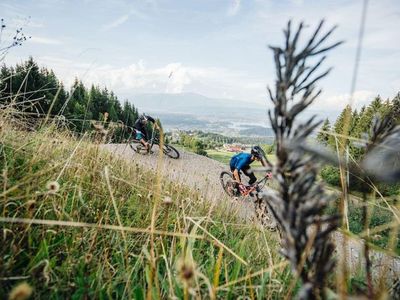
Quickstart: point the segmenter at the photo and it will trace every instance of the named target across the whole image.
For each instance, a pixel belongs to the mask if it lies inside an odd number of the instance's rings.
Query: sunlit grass
[[[278,240],[277,235],[241,220],[230,205],[224,202],[212,205],[198,194],[185,187],[166,180],[155,173],[150,172],[100,149],[87,138],[76,139],[68,132],[49,126],[37,132],[24,132],[11,127],[5,123],[0,134],[1,148],[2,187],[0,203],[2,234],[0,281],[0,294],[5,295],[23,279],[33,288],[34,298],[146,298],[186,298],[198,295],[204,298],[251,297],[279,298],[286,293],[286,282],[290,277],[290,272],[277,250]],[[157,201],[153,231],[151,225],[152,213]],[[158,180],[161,184],[160,194],[156,192],[155,185]]]

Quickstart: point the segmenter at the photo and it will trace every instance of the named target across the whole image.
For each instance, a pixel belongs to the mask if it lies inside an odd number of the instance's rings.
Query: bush
[[[321,169],[320,174],[323,180],[327,183],[334,186],[340,187],[340,172],[338,168],[331,166],[326,166]],[[400,191],[400,184],[395,184],[378,183],[376,186],[379,192],[384,196],[392,196],[399,195]],[[356,191],[361,192],[370,190],[368,183],[364,182],[359,178],[350,174],[349,183],[349,189],[352,191]]]
[[[207,156],[207,151],[206,151],[203,149],[198,148],[198,149],[195,150],[195,153],[199,155]]]
[[[274,154],[275,150],[275,142],[274,144],[270,144],[262,145],[262,147],[266,154]]]
[[[400,193],[400,184],[391,184],[381,183],[377,185],[377,188],[382,195],[385,196],[392,196],[399,195]]]
[[[331,166],[326,166],[321,169],[321,176],[324,181],[329,184],[336,186],[340,186],[340,172],[338,168]]]

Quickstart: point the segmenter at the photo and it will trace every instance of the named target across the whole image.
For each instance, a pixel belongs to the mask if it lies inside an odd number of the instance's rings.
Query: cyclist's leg
[[[143,138],[141,140],[140,138],[140,143],[147,149],[148,149],[148,145],[147,141]]]
[[[150,145],[148,141],[148,138],[146,132],[143,132],[142,143],[145,147],[147,152],[149,153],[151,149],[150,150]]]
[[[135,139],[139,141],[140,143],[140,144],[139,146],[138,144],[137,149],[140,153],[140,150],[143,148],[140,145],[141,145],[147,150],[147,145],[144,134],[140,131],[139,130],[135,130]]]
[[[243,168],[243,171],[246,176],[250,178],[249,183],[251,185],[257,181],[257,179],[250,167],[250,166]]]
[[[146,140],[146,137],[144,133],[138,130],[136,130],[136,139],[140,141],[140,143],[144,146],[147,151],[148,151],[148,144]]]

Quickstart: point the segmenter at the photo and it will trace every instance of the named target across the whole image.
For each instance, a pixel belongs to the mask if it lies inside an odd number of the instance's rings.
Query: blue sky
[[[266,85],[274,85],[274,68],[272,54],[267,45],[283,45],[282,29],[290,18],[295,22],[303,20],[310,25],[306,35],[321,18],[327,19],[326,29],[337,23],[339,27],[330,41],[345,40],[345,44],[330,53],[325,65],[334,67],[333,72],[319,84],[325,91],[313,107],[314,111],[337,113],[348,101],[362,7],[362,0],[288,0],[284,1],[260,0],[175,0],[143,0],[139,1],[117,0],[51,0],[19,1],[3,0],[0,4],[0,17],[4,18],[8,26],[1,43],[5,45],[14,28],[23,25],[25,33],[33,38],[21,47],[12,50],[5,60],[9,65],[22,61],[31,55],[41,64],[53,69],[68,86],[76,75],[86,83],[99,84],[115,91],[120,98],[131,98],[138,93],[177,93],[192,92],[211,97],[226,98],[262,103],[267,102]],[[392,98],[400,89],[400,0],[369,0],[366,30],[355,96],[357,106],[367,103],[377,94]]]

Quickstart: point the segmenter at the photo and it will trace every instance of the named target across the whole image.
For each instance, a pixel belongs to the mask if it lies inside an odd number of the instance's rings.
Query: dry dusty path
[[[233,208],[239,212],[241,217],[246,221],[253,219],[254,215],[254,207],[252,203],[243,201],[237,202],[227,198],[220,184],[219,177],[221,171],[228,169],[228,166],[209,158],[184,151],[179,149],[181,157],[177,160],[167,158],[163,159],[162,174],[174,182],[181,183],[189,187],[197,190],[202,196],[211,201],[229,201]],[[351,239],[347,239],[347,246],[343,249],[343,235],[338,232],[334,232],[333,238],[337,246],[337,254],[341,256],[346,253],[348,267],[354,272],[360,271],[360,266],[364,265],[363,246],[361,240]],[[377,279],[383,275],[393,278],[400,278],[400,261],[399,257],[394,257],[377,252],[371,251],[372,268],[374,277]],[[130,162],[135,163],[147,169],[157,170],[157,151],[151,155],[143,155],[135,153],[130,147],[125,144],[110,144],[102,146],[117,155],[124,157]]]
[[[221,172],[228,169],[228,166],[216,161],[203,156],[188,152],[179,149],[180,154],[180,158],[176,160],[165,157],[162,162],[162,175],[174,182],[183,184],[199,192],[204,198],[214,202],[217,201],[229,201],[233,209],[237,210],[242,218],[246,220],[252,219],[254,215],[254,206],[252,202],[239,201],[233,201],[227,197],[221,186],[219,177]],[[153,146],[154,153],[150,155],[144,155],[134,152],[130,147],[125,144],[108,144],[103,146],[115,154],[124,157],[129,161],[151,170],[156,170],[157,166],[157,160],[158,150],[157,146]]]

